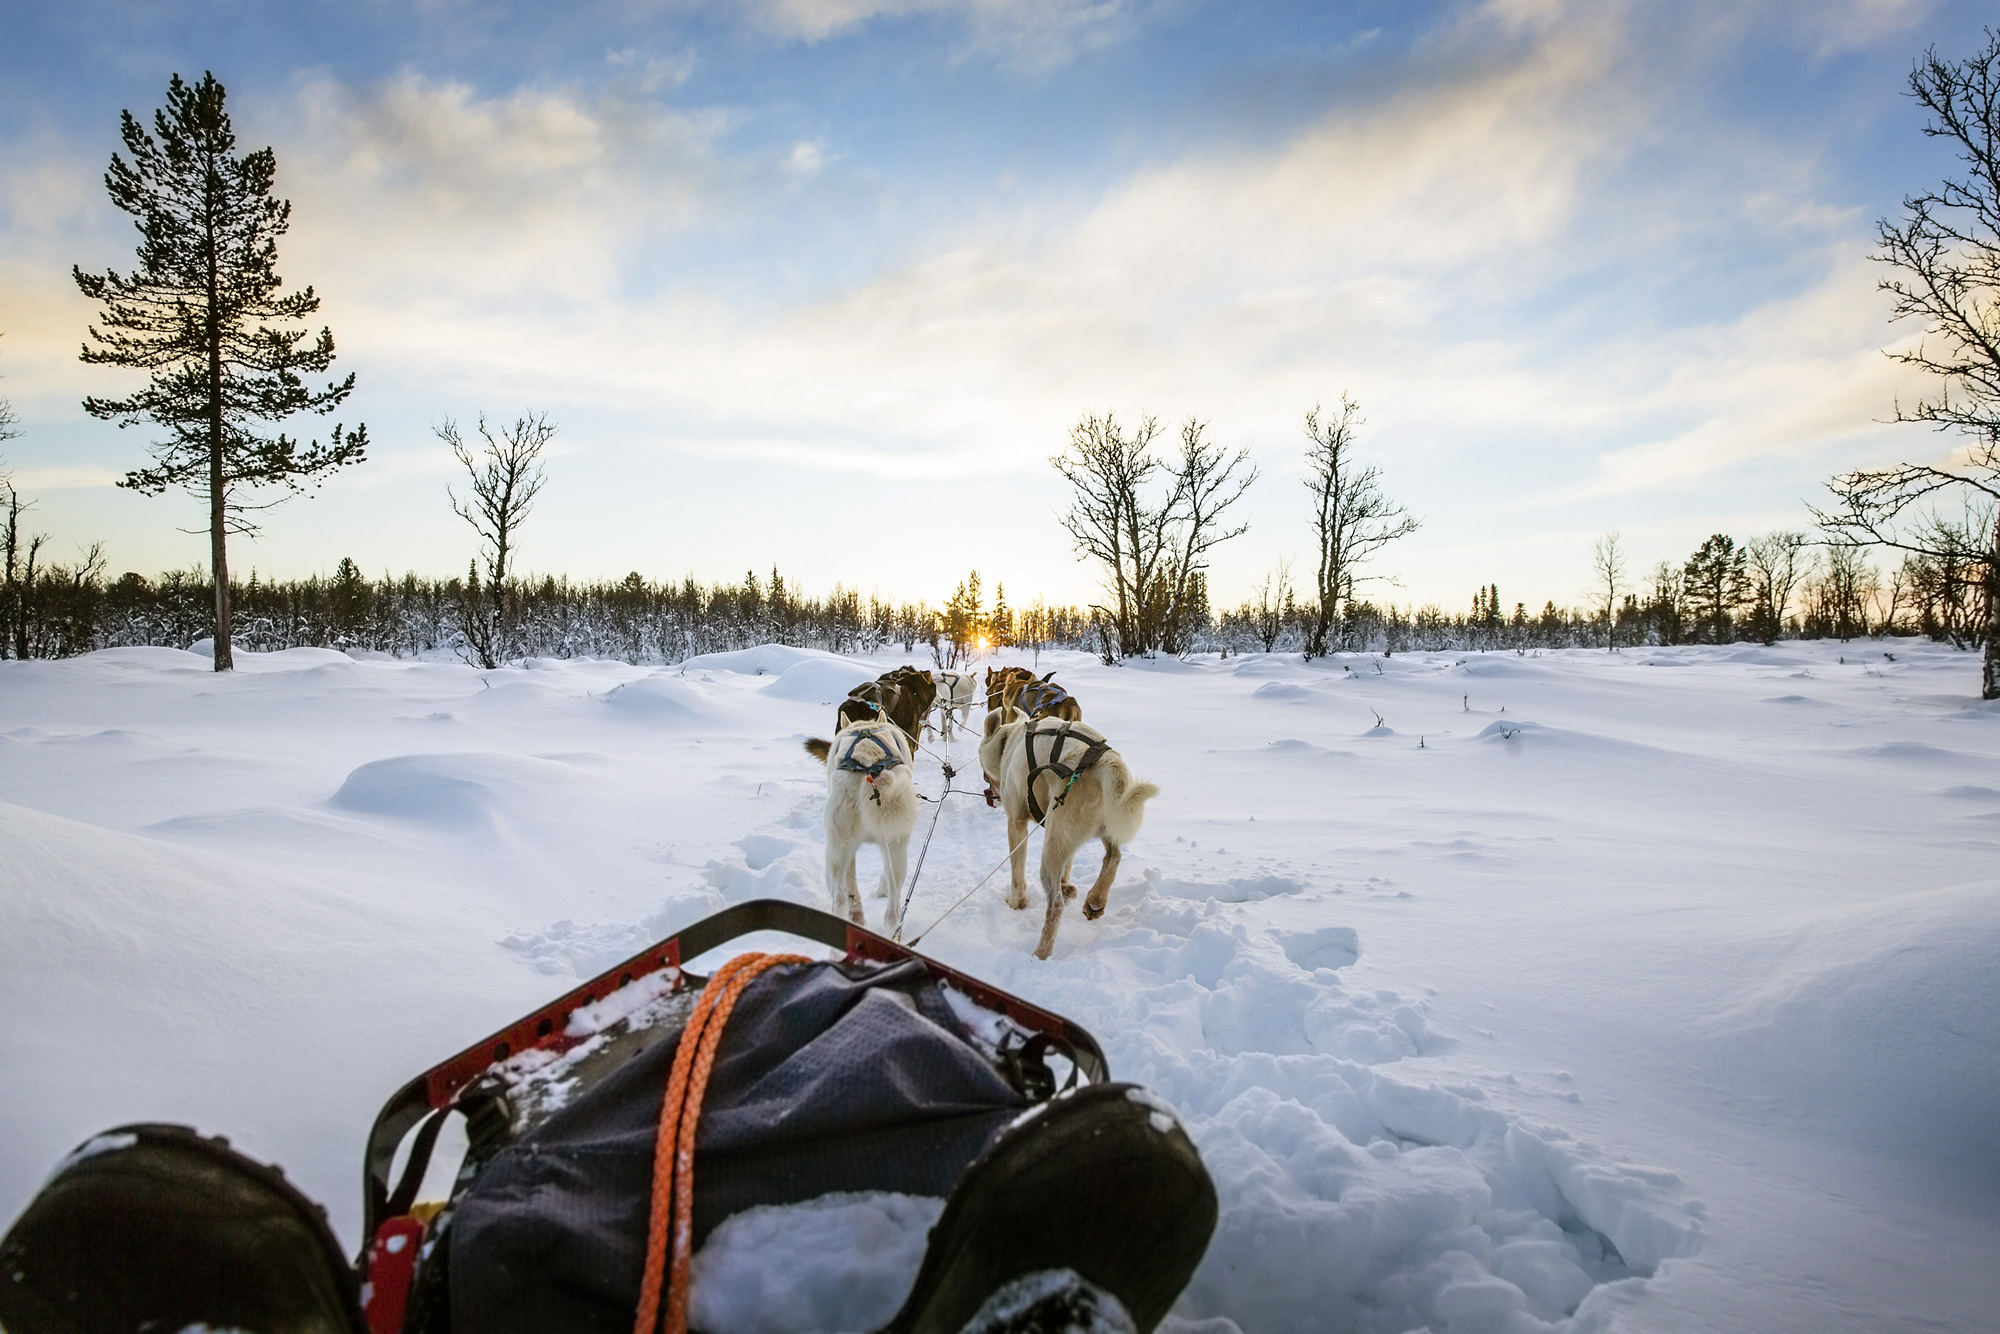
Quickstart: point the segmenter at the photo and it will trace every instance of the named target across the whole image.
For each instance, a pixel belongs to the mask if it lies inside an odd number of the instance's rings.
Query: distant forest
[[[989,648],[1068,648],[1119,656],[1105,612],[1070,606],[1008,606],[1003,588],[988,606],[975,572],[944,606],[882,600],[837,586],[823,597],[804,596],[778,572],[733,583],[653,582],[635,573],[612,583],[533,576],[509,581],[499,596],[475,578],[367,577],[345,559],[330,577],[232,582],[233,626],[238,646],[257,652],[309,645],[414,658],[479,660],[477,640],[491,638],[497,660],[588,657],[667,665],[699,654],[773,643],[845,653],[897,651],[950,666]],[[1849,549],[1834,548],[1801,584],[1797,608],[1780,617],[1747,592],[1722,599],[1691,588],[1685,569],[1661,565],[1643,592],[1625,595],[1612,619],[1598,611],[1505,604],[1497,585],[1479,588],[1465,612],[1346,601],[1329,637],[1329,651],[1479,651],[1922,635],[1969,646],[1978,641],[1985,614],[1977,584],[1912,557],[1885,579]],[[200,570],[106,579],[101,558],[90,551],[70,566],[15,560],[0,593],[0,657],[61,657],[127,644],[187,647],[213,632],[214,590]],[[1304,652],[1314,616],[1279,572],[1236,608],[1215,612],[1199,579],[1170,636],[1173,653]]]

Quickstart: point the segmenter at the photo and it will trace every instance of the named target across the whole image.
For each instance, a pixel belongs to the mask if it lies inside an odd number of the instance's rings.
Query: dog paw
[[[1106,905],[1093,905],[1087,900],[1081,909],[1084,919],[1094,921],[1102,917],[1106,909]]]
[[[1076,897],[1078,891],[1076,886],[1072,883],[1065,881],[1062,886],[1062,891],[1065,901],[1072,900]]]

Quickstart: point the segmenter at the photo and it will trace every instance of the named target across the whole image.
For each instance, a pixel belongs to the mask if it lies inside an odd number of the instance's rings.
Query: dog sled
[[[798,904],[756,900],[694,924],[422,1073],[388,1099],[364,1141],[362,1253],[349,1264],[319,1208],[272,1169],[183,1127],[132,1124],[95,1137],[69,1156],[0,1242],[0,1327],[12,1334],[120,1334],[194,1327],[278,1334],[494,1334],[550,1330],[729,1334],[730,1292],[704,1294],[695,1259],[706,1244],[753,1217],[773,1226],[825,1202],[928,1201],[916,1270],[862,1327],[888,1334],[1025,1334],[1031,1331],[1152,1331],[1199,1264],[1216,1220],[1216,1195],[1196,1150],[1166,1104],[1140,1087],[1113,1082],[1101,1048],[1084,1028],[845,920]],[[686,966],[752,934],[776,932],[820,946],[817,955],[740,952],[704,978]],[[421,1198],[443,1130],[455,1117],[466,1149],[441,1198]]]

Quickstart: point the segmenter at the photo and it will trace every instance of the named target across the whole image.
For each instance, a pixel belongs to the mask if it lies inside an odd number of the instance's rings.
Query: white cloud
[[[633,47],[625,47],[606,51],[605,61],[615,69],[630,71],[633,77],[633,90],[645,94],[653,94],[681,86],[693,75],[698,63],[696,54],[692,48],[673,54],[662,56]]]
[[[443,515],[430,423],[445,413],[546,406],[566,425],[568,479],[602,468],[568,549],[547,538],[538,559],[580,573],[642,561],[614,543],[702,477],[704,504],[679,508],[678,548],[714,553],[715,575],[768,560],[773,534],[811,533],[835,487],[924,485],[962,507],[998,507],[1044,529],[1014,569],[1056,597],[1080,579],[1051,521],[1045,459],[1084,409],[1209,418],[1219,440],[1256,447],[1266,468],[1252,536],[1225,557],[1242,572],[1291,548],[1300,412],[1347,389],[1362,399],[1392,489],[1434,519],[1407,556],[1412,597],[1471,580],[1464,554],[1510,551],[1535,570],[1572,530],[1666,531],[1665,494],[1705,533],[1716,521],[1701,490],[1762,466],[1808,482],[1878,442],[1899,372],[1876,351],[1888,334],[1862,251],[1866,220],[1820,189],[1789,146],[1715,135],[1697,169],[1643,176],[1627,170],[1636,154],[1670,158],[1680,107],[1671,62],[1616,8],[1511,0],[1473,8],[1410,55],[1382,94],[1346,99],[1272,148],[1211,145],[1138,171],[1085,200],[998,192],[980,220],[944,236],[869,231],[865,172],[817,137],[734,152],[729,138],[744,112],[666,108],[614,80],[604,89],[528,86],[496,98],[412,73],[361,89],[316,76],[267,112],[296,219],[282,271],[319,287],[348,366],[360,366],[378,446],[365,483],[376,498],[405,485]],[[9,392],[104,392],[100,371],[75,365],[79,301],[9,258],[0,267],[13,335],[0,345]],[[1705,314],[1660,315],[1651,290],[1762,245],[1796,267],[1782,279],[1751,270]],[[7,238],[73,230],[100,165],[49,158],[31,169],[53,183],[42,221],[11,203]],[[796,40],[819,40],[923,5],[793,2],[758,11]],[[1044,33],[1137,20],[1115,5],[959,6],[963,23],[1017,23]],[[850,281],[796,280],[831,214],[869,254]],[[913,549],[979,560],[963,508],[905,513]],[[830,564],[796,572],[817,587],[855,574]],[[747,526],[726,507],[754,494],[766,519]],[[1540,547],[1509,534],[1531,508]],[[636,71],[653,57],[633,52],[610,63]]]
[[[951,22],[959,32],[960,57],[982,52],[1038,73],[1066,64],[1082,54],[1126,39],[1145,19],[1148,6],[1136,0],[748,0],[744,7],[752,23],[779,38],[814,43],[830,40],[874,23],[933,17]]]
[[[826,157],[823,146],[815,142],[798,142],[785,161],[787,169],[799,175],[808,176],[815,174],[825,165]]]
[[[523,88],[506,97],[482,99],[466,86],[405,74],[380,86],[359,90],[320,76],[301,84],[282,125],[279,190],[295,201],[294,252],[311,271],[337,270],[350,289],[401,300],[471,299],[486,307],[507,301],[614,292],[622,279],[620,263],[635,234],[669,236],[696,220],[706,196],[721,186],[723,169],[714,147],[729,118],[720,111],[683,111],[613,93],[592,97],[567,89]]]
[[[11,474],[10,483],[20,494],[27,495],[50,491],[113,487],[124,474],[97,467],[40,467],[21,469]]]

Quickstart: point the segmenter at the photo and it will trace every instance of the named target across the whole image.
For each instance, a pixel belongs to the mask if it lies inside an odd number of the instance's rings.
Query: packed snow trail
[[[1106,668],[1081,655],[1042,655],[1141,777],[1162,785],[1101,923],[1070,915],[1048,964],[1029,958],[1041,913],[1008,911],[998,876],[924,940],[925,951],[1080,1020],[1102,1040],[1118,1077],[1144,1081],[1178,1107],[1211,1164],[1224,1208],[1214,1247],[1178,1311],[1183,1329],[1242,1330],[1985,1329],[1999,1295],[2000,1137],[2000,710],[1976,702],[1968,656],[1911,644],[1798,645],[1586,653],[1165,661]],[[849,686],[902,659],[854,660],[773,647],[663,669],[545,661],[493,672],[293,649],[217,679],[199,655],[156,648],[0,668],[0,1061],[14,1090],[0,1114],[0,1214],[12,1216],[63,1152],[120,1119],[186,1119],[285,1164],[352,1234],[360,1140],[379,1100],[414,1071],[606,964],[726,903],[766,895],[820,904],[819,769],[798,751]],[[942,810],[909,921],[919,930],[1004,853],[1004,821],[975,798],[952,796]],[[919,784],[935,795],[943,775],[924,757]],[[970,742],[952,744],[965,783]]]

